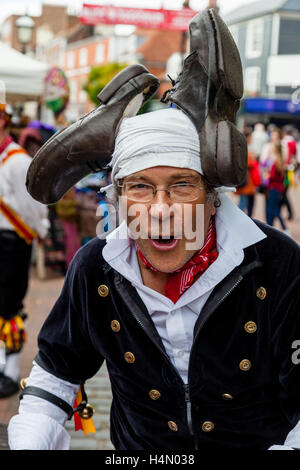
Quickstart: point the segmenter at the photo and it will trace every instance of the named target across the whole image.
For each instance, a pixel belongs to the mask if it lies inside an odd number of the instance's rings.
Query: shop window
[[[70,70],[71,69],[75,67],[75,56],[74,51],[69,51],[67,55],[67,66]]]
[[[248,94],[256,94],[260,92],[261,82],[261,71],[260,67],[249,67],[245,69],[244,81],[244,85],[245,93]]]
[[[263,32],[264,20],[260,18],[256,20],[250,21],[247,26],[246,45],[246,58],[256,58],[262,56],[263,44]]]
[[[88,63],[88,49],[86,48],[81,48],[79,52],[79,65],[82,66],[86,66]]]
[[[97,44],[96,49],[96,54],[95,61],[96,63],[100,63],[104,62],[105,58],[105,48],[104,44],[100,43],[101,44]]]

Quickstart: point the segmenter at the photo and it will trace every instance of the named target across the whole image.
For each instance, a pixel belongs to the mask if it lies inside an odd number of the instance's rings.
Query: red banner
[[[190,22],[197,12],[189,8],[187,8],[180,10],[146,9],[122,7],[117,7],[108,5],[102,6],[98,5],[84,4],[83,9],[79,17],[80,21],[85,24],[91,25],[102,24],[124,24],[137,26],[142,28],[170,30],[187,31]]]

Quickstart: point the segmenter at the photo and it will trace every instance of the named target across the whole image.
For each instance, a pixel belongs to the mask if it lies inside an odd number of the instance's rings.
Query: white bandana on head
[[[128,118],[124,118],[120,126],[116,139],[115,148],[110,165],[112,169],[111,178],[113,184],[101,189],[106,192],[108,197],[110,197],[110,191],[117,183],[117,181],[136,172],[157,166],[168,166],[192,169],[203,175],[200,156],[200,146],[198,134],[196,129],[192,122],[185,113],[178,109],[172,108],[167,108]],[[219,192],[230,191],[235,191],[235,188],[220,187],[215,190]]]

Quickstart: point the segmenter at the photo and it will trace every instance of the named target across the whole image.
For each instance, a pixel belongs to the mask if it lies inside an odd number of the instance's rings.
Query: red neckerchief
[[[4,151],[9,144],[13,142],[13,140],[11,136],[9,135],[5,137],[2,143],[1,145],[0,143],[0,154]]]
[[[200,273],[202,274],[217,258],[218,254],[215,249],[216,247],[216,238],[215,217],[212,215],[210,222],[207,237],[201,249],[196,253],[193,256],[186,264],[179,269],[171,273],[164,287],[165,296],[171,299],[175,304],[180,297],[193,283],[196,276]],[[156,272],[160,272],[149,262],[141,252],[137,245],[137,252],[143,264],[148,268]]]

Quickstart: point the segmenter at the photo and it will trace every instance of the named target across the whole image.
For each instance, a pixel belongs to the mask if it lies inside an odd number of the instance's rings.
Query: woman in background
[[[266,207],[267,223],[272,226],[275,218],[278,218],[282,228],[285,232],[289,233],[285,225],[280,213],[280,209],[281,201],[284,190],[284,165],[282,153],[282,147],[280,143],[272,143],[272,153],[274,161],[271,167],[269,175],[269,179],[267,189],[267,203]]]
[[[260,185],[260,180],[259,165],[256,159],[256,154],[249,149],[251,148],[252,136],[251,129],[244,130],[244,134],[247,140],[248,150],[248,167],[247,176],[244,184],[238,187],[235,194],[240,196],[239,203],[238,205],[240,209],[246,212],[249,217],[252,217],[255,199],[256,190]]]

